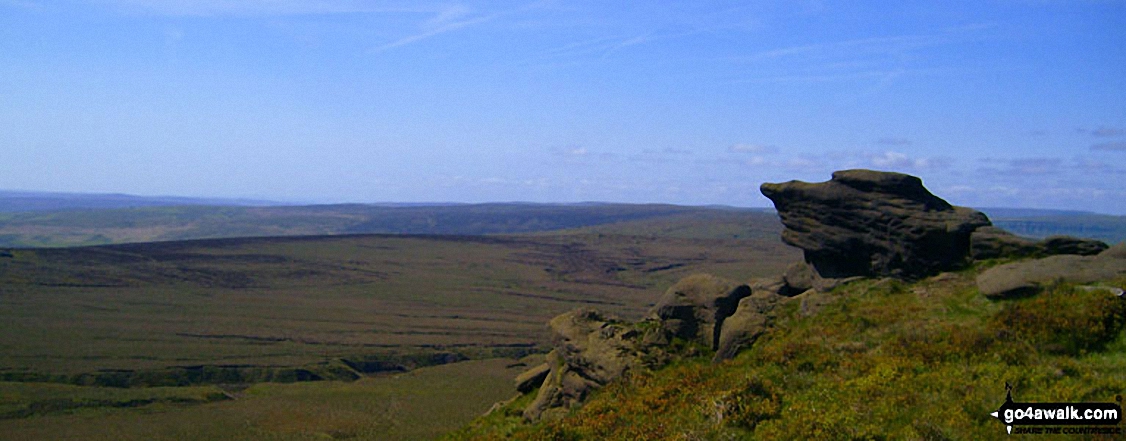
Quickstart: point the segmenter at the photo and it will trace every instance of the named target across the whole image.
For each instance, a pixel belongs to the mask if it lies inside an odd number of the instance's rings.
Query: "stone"
[[[711,349],[715,349],[718,343],[720,331],[725,320],[734,313],[741,298],[751,295],[751,289],[746,285],[742,285],[707,274],[699,274],[686,277],[670,287],[650,311],[649,316],[659,321],[664,329],[672,336],[698,342]]]
[[[750,296],[741,299],[735,313],[724,322],[714,357],[712,362],[717,362],[734,358],[739,352],[750,348],[759,337],[766,332],[773,323],[775,306],[786,298],[774,293],[755,293]]]
[[[1109,248],[1095,256],[1067,255],[1058,255],[1000,265],[986,270],[975,279],[976,283],[980,291],[987,297],[993,299],[1004,299],[1031,295],[1036,293],[1049,284],[1059,281],[1075,283],[1089,283],[1100,282],[1126,276],[1126,245],[1120,244]]]
[[[535,399],[523,412],[524,418],[533,421],[543,418],[546,411],[549,418],[559,415],[561,411],[580,403],[590,391],[604,386],[630,369],[643,363],[637,342],[641,337],[632,325],[589,308],[583,308],[554,317],[550,323],[555,349],[547,355],[548,372]]]
[[[788,267],[783,276],[783,280],[785,284],[785,288],[781,293],[782,295],[791,296],[797,295],[814,287],[815,279],[817,276],[812,267],[808,264],[804,262],[797,262]]]
[[[976,229],[971,235],[971,255],[976,260],[981,260],[1006,257],[1010,258],[1025,257],[1036,255],[1043,250],[1035,241],[1017,236],[997,227],[988,226]]]
[[[543,363],[528,370],[516,377],[515,381],[517,391],[521,393],[527,393],[540,387],[544,382],[550,370],[550,365],[547,363]]]
[[[1054,255],[1096,255],[1108,248],[1107,244],[1098,240],[1078,238],[1067,236],[1051,236],[1039,242],[1018,236],[996,227],[980,227],[971,234],[971,255],[976,260],[1004,258],[1043,257]]]
[[[1058,255],[1063,254],[1088,256],[1092,255],[1096,255],[1109,248],[1107,244],[1099,240],[1077,238],[1069,236],[1050,236],[1041,242],[1040,246],[1044,255]]]
[[[846,170],[834,172],[830,181],[819,183],[792,181],[785,183],[763,183],[761,192],[773,202],[785,227],[782,236],[784,242],[802,249],[806,260],[821,278],[832,278],[887,276],[911,279],[923,277],[964,265],[970,256],[970,235],[978,228],[992,225],[987,217],[976,210],[953,206],[928,191],[919,178],[905,174],[864,170]]]

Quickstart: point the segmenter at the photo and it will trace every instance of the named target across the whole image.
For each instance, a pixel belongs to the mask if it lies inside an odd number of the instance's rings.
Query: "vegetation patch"
[[[452,439],[994,439],[1004,433],[1004,426],[989,414],[1004,402],[1006,382],[1014,387],[1014,396],[1029,402],[1112,402],[1126,391],[1126,339],[1122,330],[1126,314],[1126,301],[1105,291],[1083,289],[1061,283],[1032,298],[997,302],[986,301],[973,287],[974,269],[908,284],[889,280],[866,280],[845,285],[832,292],[833,300],[813,314],[803,314],[799,298],[782,308],[776,327],[734,360],[714,365],[699,357],[652,372],[637,372],[595,393],[589,402],[558,420],[521,425],[516,419],[491,420],[504,431],[495,431],[487,424],[478,424],[450,435]],[[1121,287],[1126,280],[1108,281]]]

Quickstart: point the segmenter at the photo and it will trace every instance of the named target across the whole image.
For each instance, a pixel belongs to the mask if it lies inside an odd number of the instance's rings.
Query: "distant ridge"
[[[218,238],[358,234],[472,235],[533,233],[657,219],[682,220],[726,218],[724,225],[773,224],[774,215],[755,209],[689,207],[663,204],[583,204],[579,205],[496,203],[492,204],[401,205],[351,204],[299,206],[147,206],[107,209],[83,209],[0,212],[0,247],[31,248]],[[734,227],[723,234],[747,234],[746,228]]]
[[[985,213],[992,218],[1027,217],[1066,216],[1086,216],[1090,215],[1103,216],[1113,216],[1100,213],[1087,211],[1025,208],[991,207],[982,207],[977,209]]]
[[[1040,209],[1006,208],[981,208],[995,225],[1018,235],[1033,238],[1042,238],[1054,235],[1066,235],[1101,240],[1112,244],[1126,241],[1126,216],[1119,216],[1080,211]]]
[[[168,206],[274,206],[283,204],[278,202],[248,199],[198,198],[167,196],[141,196],[111,193],[103,194],[9,191],[0,191],[0,212],[62,211],[66,210],[108,209]]]

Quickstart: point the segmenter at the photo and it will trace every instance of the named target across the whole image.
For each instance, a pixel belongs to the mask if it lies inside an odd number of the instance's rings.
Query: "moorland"
[[[774,209],[757,209],[722,207],[692,207],[661,204],[612,204],[602,203],[568,204],[492,203],[484,204],[352,204],[289,206],[235,201],[173,198],[147,198],[116,195],[93,196],[41,194],[26,195],[0,192],[0,247],[55,247],[222,238],[363,234],[468,235],[533,233],[578,228],[641,220],[675,217],[693,220],[691,228],[708,228],[712,217],[727,212],[757,212],[772,213]],[[1070,211],[1028,209],[984,208],[995,225],[1022,236],[1040,238],[1052,235],[1072,235],[1115,243],[1126,240],[1126,217]]]
[[[765,210],[659,205],[582,204],[574,205],[489,204],[397,207],[358,205],[297,207],[167,206],[89,208],[10,212],[0,215],[0,330],[0,439],[205,439],[228,438],[309,439],[324,438],[428,439],[458,428],[514,393],[512,379],[548,348],[547,320],[574,307],[591,306],[632,319],[640,318],[665,289],[686,276],[702,272],[737,281],[779,274],[802,254],[777,240],[782,228],[775,213]],[[1015,222],[1045,234],[1067,233],[1098,238],[1122,233],[1121,217],[1038,212],[1009,212],[995,223]],[[971,300],[961,288],[945,292],[959,311]]]
[[[708,272],[741,279],[778,271],[799,254],[776,240],[780,226],[775,215],[760,211],[663,207],[668,213],[637,220],[531,234],[483,235],[345,235],[193,240],[59,248],[7,249],[0,259],[0,346],[3,350],[0,438],[213,439],[217,433],[302,439],[326,434],[409,438],[430,437],[460,426],[508,395],[522,355],[541,351],[548,337],[544,324],[552,316],[581,305],[595,305],[628,316],[639,317],[662,289],[690,273]],[[601,207],[574,207],[588,219]]]

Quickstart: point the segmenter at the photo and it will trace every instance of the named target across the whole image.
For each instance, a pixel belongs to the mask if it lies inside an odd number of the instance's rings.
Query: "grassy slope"
[[[511,395],[511,378],[518,373],[511,360],[495,359],[457,363],[420,369],[408,373],[367,378],[352,382],[323,382],[287,384],[263,383],[236,392],[225,392],[213,386],[189,388],[93,388],[52,384],[0,383],[0,440],[57,439],[110,440],[192,440],[243,439],[302,440],[341,438],[383,440],[431,439],[458,427],[487,410],[490,405]],[[22,411],[31,416],[13,419],[11,413]]]
[[[990,302],[972,286],[973,270],[908,285],[892,281],[862,281],[837,289],[818,312],[803,313],[800,300],[786,305],[778,327],[733,361],[713,365],[703,359],[687,360],[655,372],[638,373],[595,394],[587,404],[560,421],[527,426],[520,421],[519,410],[530,396],[449,436],[455,439],[814,439],[1005,439],[1004,425],[988,415],[1004,402],[1006,381],[1014,385],[1014,399],[1026,402],[1112,402],[1126,390],[1126,341],[1121,330],[1126,317],[1124,301],[1102,292],[1089,292],[1062,285],[1031,299]],[[1111,281],[1122,287],[1126,280]]]

